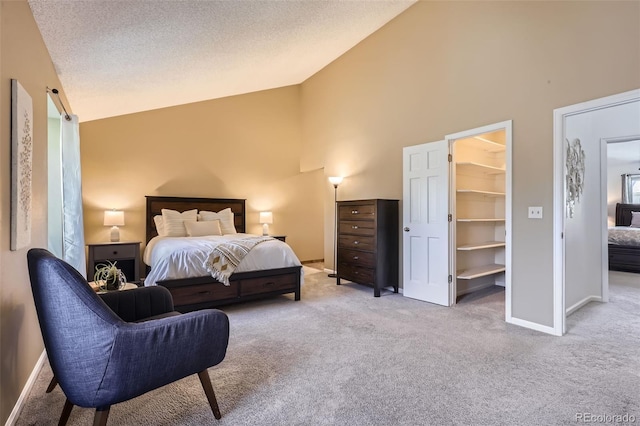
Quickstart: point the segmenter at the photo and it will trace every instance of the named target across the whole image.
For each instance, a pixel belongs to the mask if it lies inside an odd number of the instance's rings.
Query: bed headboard
[[[192,197],[146,196],[146,242],[157,235],[157,231],[153,219],[154,215],[161,215],[162,208],[176,210],[182,212],[182,211],[194,209],[217,212],[226,208],[231,208],[234,214],[234,222],[237,232],[244,233],[246,224],[245,203],[245,199],[196,198]]]
[[[632,217],[631,211],[640,212],[640,204],[627,204],[618,203],[616,206],[616,211],[615,226],[630,226]]]

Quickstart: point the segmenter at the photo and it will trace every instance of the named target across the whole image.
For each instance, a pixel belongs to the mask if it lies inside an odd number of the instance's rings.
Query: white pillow
[[[195,209],[187,211],[181,213],[177,211],[168,209],[162,209],[163,229],[164,227],[165,236],[176,237],[180,237],[187,236],[186,227],[185,229],[184,221],[197,221],[197,210]]]
[[[640,228],[640,212],[631,211],[632,216],[631,223],[630,222],[630,227],[633,227]]]
[[[154,221],[156,230],[159,236],[166,236],[166,234],[164,228],[163,219],[161,215],[155,215],[153,219]]]
[[[234,215],[231,208],[226,208],[216,213],[208,211],[200,211],[199,217],[201,221],[208,221],[219,220],[221,229],[223,235],[230,234],[236,234],[237,232],[235,228],[234,221]]]
[[[222,235],[220,224],[220,220],[214,220],[212,221],[185,221],[184,223],[187,232],[187,236],[194,237],[201,236],[218,235]]]

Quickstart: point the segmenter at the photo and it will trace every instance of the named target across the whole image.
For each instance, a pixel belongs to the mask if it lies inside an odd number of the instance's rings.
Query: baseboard
[[[307,260],[301,261],[301,264],[306,265],[304,264],[317,263],[323,263],[324,261],[324,259],[315,259],[311,260]]]
[[[554,327],[544,326],[544,325],[517,318],[512,317],[506,319],[506,322],[509,323],[526,328],[557,336],[561,336],[561,334],[558,334]]]
[[[46,351],[43,351],[25,385],[12,411],[5,424],[5,426],[13,426],[17,420],[22,410],[26,400],[43,366],[46,359]]]
[[[566,316],[568,316],[587,304],[593,301],[600,302],[602,302],[602,298],[599,296],[589,296],[573,305],[566,310]]]

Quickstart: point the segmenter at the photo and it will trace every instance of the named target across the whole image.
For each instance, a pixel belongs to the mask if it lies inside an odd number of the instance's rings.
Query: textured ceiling
[[[55,66],[67,97],[75,114],[85,121],[297,84],[307,79],[413,4],[416,0],[243,0],[209,1],[177,0],[168,1],[56,0],[29,0],[29,4]]]

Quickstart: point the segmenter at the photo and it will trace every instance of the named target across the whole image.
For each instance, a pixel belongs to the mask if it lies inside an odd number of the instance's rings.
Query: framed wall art
[[[12,93],[11,97],[12,109],[11,127],[12,131],[11,160],[11,241],[10,248],[15,251],[29,246],[31,239],[32,180],[33,130],[33,111],[32,98],[16,79],[12,79]]]

